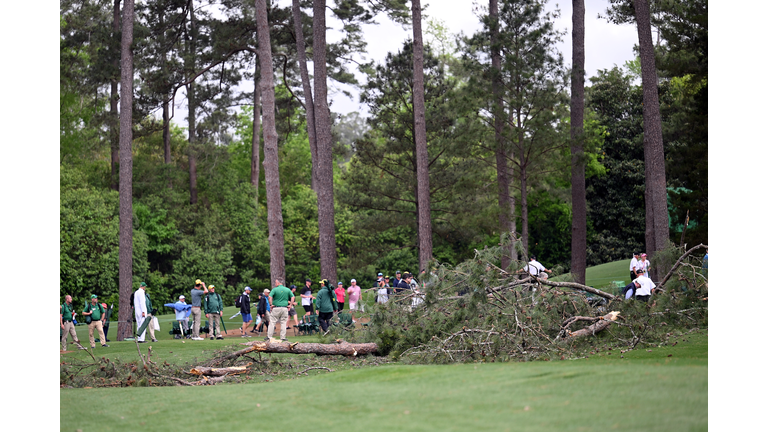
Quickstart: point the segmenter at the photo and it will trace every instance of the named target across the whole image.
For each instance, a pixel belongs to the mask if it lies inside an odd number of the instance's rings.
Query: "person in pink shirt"
[[[336,312],[341,312],[341,310],[343,310],[345,298],[345,290],[342,282],[338,282],[337,288],[334,291],[338,305],[338,311]]]
[[[351,278],[351,284],[347,291],[349,299],[350,311],[352,311],[352,315],[353,323],[356,322],[354,318],[354,311],[359,309],[357,305],[360,299],[361,295],[361,288],[356,285],[356,280]]]

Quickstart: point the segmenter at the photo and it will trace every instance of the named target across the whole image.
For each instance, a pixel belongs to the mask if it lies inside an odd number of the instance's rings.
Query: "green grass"
[[[610,285],[612,281],[623,281],[624,286],[629,283],[629,267],[630,259],[603,264],[587,268],[586,273],[586,284],[596,288],[605,287]]]
[[[622,354],[618,351],[600,352],[583,359],[569,361],[421,366],[393,365],[316,374],[311,377],[267,383],[189,387],[98,389],[61,389],[60,394],[60,429],[132,431],[136,430],[183,431],[212,429],[280,431],[296,427],[297,413],[307,423],[304,428],[327,430],[469,430],[586,431],[619,430],[688,431],[707,430],[708,350],[707,332],[679,336],[669,341],[678,345],[634,350]]]

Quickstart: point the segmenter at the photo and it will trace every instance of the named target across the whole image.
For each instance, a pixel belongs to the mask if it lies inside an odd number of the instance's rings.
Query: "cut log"
[[[220,368],[215,368],[198,366],[190,370],[189,373],[194,375],[215,376],[222,376],[228,374],[232,375],[236,374],[240,374],[247,371],[247,366],[250,366],[251,363],[247,364],[249,365],[243,366]]]
[[[567,331],[567,336],[573,338],[593,335],[607,328],[612,322],[616,320],[620,312],[613,311],[601,317],[596,318],[598,320],[596,323],[582,329],[573,332]],[[594,320],[595,318],[578,317],[573,318],[585,318],[589,320]],[[569,324],[577,320],[569,319]]]
[[[375,353],[378,352],[378,345],[374,343],[351,344],[342,340],[336,340],[336,343],[327,344],[313,343],[281,343],[274,340],[268,341],[256,341],[245,343],[251,347],[251,351],[270,353],[312,354],[323,355],[332,355],[355,356]]]

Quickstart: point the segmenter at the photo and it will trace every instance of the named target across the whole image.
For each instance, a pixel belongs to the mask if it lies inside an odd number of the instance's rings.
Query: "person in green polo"
[[[106,317],[104,309],[102,305],[98,303],[98,297],[95,295],[91,295],[91,303],[86,306],[82,313],[82,315],[91,317],[91,321],[88,325],[90,347],[94,350],[95,346],[94,329],[97,329],[102,347],[109,347],[105,342],[106,340],[103,330],[103,324]]]
[[[206,316],[210,321],[210,327],[209,331],[210,339],[213,340],[214,336],[218,339],[223,339],[220,330],[220,320],[223,314],[223,302],[221,296],[217,293],[215,293],[215,285],[209,285],[208,289],[208,293],[205,298],[204,311],[205,309]]]
[[[337,299],[335,293],[331,288],[327,280],[326,279],[318,292],[316,300],[320,326],[323,332],[327,331],[333,317],[333,312],[338,309]]]
[[[288,318],[288,306],[290,302],[294,297],[293,292],[288,288],[282,285],[282,279],[275,279],[275,287],[269,294],[268,300],[271,306],[271,314],[272,318],[269,323],[268,332],[268,336],[265,340],[270,340],[274,334],[275,322],[279,320],[281,327],[280,331],[281,341],[285,341],[286,339],[287,324]]]
[[[69,295],[65,295],[65,303],[60,306],[60,325],[62,330],[61,341],[61,351],[66,351],[68,335],[71,335],[76,345],[81,349],[86,349],[80,343],[74,328],[73,318],[76,314],[73,310],[72,297]]]

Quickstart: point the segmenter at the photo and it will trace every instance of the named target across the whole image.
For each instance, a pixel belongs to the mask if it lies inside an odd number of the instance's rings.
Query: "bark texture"
[[[131,319],[130,296],[132,292],[132,228],[132,122],[133,64],[132,44],[133,38],[134,0],[125,0],[123,10],[121,50],[120,122],[119,151],[120,164],[119,217],[119,318],[117,340],[121,341],[131,335]]]
[[[314,108],[314,104],[308,71],[306,56],[306,48],[302,25],[300,4],[299,0],[293,0],[292,6],[294,29],[296,37],[297,49],[297,53],[305,101],[306,119],[306,123],[311,154],[312,164],[311,184],[313,190],[316,190],[316,183],[318,158]]]
[[[333,287],[337,280],[334,205],[331,117],[327,99],[326,35],[326,0],[315,0],[313,11],[313,39],[314,91],[314,103],[315,125],[317,145],[317,187],[320,263],[321,277],[329,280]]]
[[[314,354],[319,355],[333,355],[354,356],[377,353],[379,348],[376,343],[351,344],[342,340],[337,340],[337,343],[328,344],[312,343],[283,343],[268,341],[256,341],[248,343],[255,351],[270,353]]]
[[[256,191],[256,204],[258,207],[258,190],[260,171],[260,155],[261,125],[261,108],[260,91],[259,84],[260,82],[258,62],[254,74],[254,92],[253,101],[254,105],[253,120],[252,154],[251,167],[251,183],[254,187]]]
[[[284,235],[283,230],[282,208],[280,190],[278,140],[276,129],[274,84],[273,75],[271,45],[267,13],[266,0],[255,0],[258,41],[258,52],[260,67],[260,87],[263,106],[264,162],[268,215],[267,219],[269,235],[271,280],[280,279],[285,281]]]
[[[195,96],[195,84],[192,80],[187,87],[188,109],[188,132],[189,138],[188,155],[189,165],[190,199],[190,204],[196,204],[198,200],[197,185],[196,157],[195,153],[196,145],[196,106],[197,102]],[[197,29],[194,14],[194,4],[193,0],[189,0],[188,6],[189,10],[190,30],[188,45],[188,61],[187,70],[190,75],[195,75],[195,65]]]
[[[619,312],[611,312],[601,317],[599,317],[595,323],[585,328],[572,332],[568,331],[566,336],[573,338],[589,336],[594,335],[608,327],[611,323],[617,319]],[[569,319],[570,323],[566,324],[566,326],[573,322],[585,319],[585,317],[573,317]],[[586,317],[587,320],[592,320],[594,319]]]
[[[118,126],[119,122],[118,105],[118,78],[113,78],[110,83],[110,107],[111,123],[110,132],[111,164],[110,187],[114,190],[119,190],[119,174],[118,170],[119,162],[119,130]],[[113,35],[116,38],[120,31],[120,0],[115,0],[113,6]],[[115,58],[113,65],[115,72],[119,74],[120,68],[120,59]]]
[[[413,99],[414,121],[414,137],[416,150],[418,219],[419,265],[421,269],[426,269],[432,257],[432,241],[429,178],[429,173],[428,169],[429,161],[427,146],[425,116],[424,73],[423,69],[424,57],[421,23],[421,11],[420,0],[412,0],[413,50]]]
[[[583,128],[584,120],[584,105],[585,51],[584,43],[585,35],[584,19],[585,15],[584,0],[573,0],[572,25],[572,46],[571,101],[571,122],[570,126],[571,148],[572,219],[571,271],[576,282],[584,284],[586,279],[586,196],[584,146]]]
[[[668,240],[669,234],[666,181],[663,143],[654,50],[650,19],[650,9],[648,0],[634,0],[640,52],[642,85],[643,91],[643,114],[644,146],[646,185],[646,247],[649,258],[653,256],[655,252],[664,248]],[[651,268],[651,279],[658,279],[660,269],[656,266]]]

